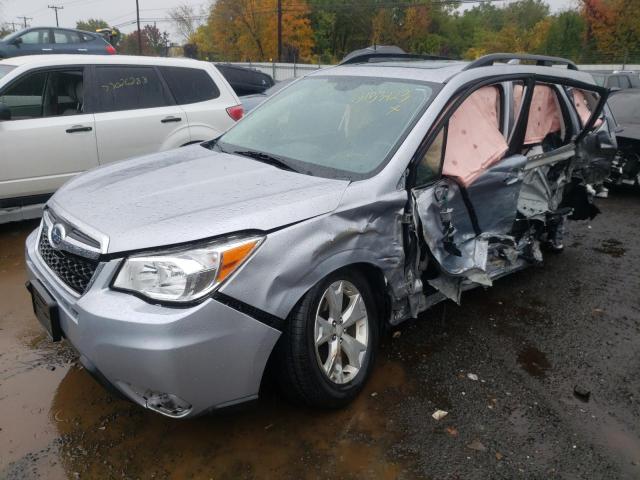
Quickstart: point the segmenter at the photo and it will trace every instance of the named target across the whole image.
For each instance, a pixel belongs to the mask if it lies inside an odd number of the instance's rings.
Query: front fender
[[[322,215],[270,233],[258,251],[220,291],[229,296],[281,318],[286,318],[303,295],[317,283],[331,273],[343,267],[357,263],[369,264],[381,270],[394,298],[406,297],[404,290],[404,254],[401,219],[407,195],[393,193],[386,198],[377,198],[375,203]]]

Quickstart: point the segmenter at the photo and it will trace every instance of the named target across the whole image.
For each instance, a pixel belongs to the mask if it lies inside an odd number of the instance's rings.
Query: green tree
[[[91,19],[77,21],[76,26],[77,29],[86,31],[91,32],[96,32],[98,29],[109,28],[109,24],[103,19],[99,19],[89,18]]]
[[[147,56],[166,56],[169,43],[169,35],[166,31],[162,32],[158,29],[156,25],[146,25],[141,31],[141,35],[142,55]],[[138,39],[137,30],[124,36],[120,42],[119,49],[120,53],[125,54],[134,55],[138,55]]]
[[[550,26],[544,41],[544,53],[556,56],[564,56],[572,59],[576,61],[582,61],[585,44],[586,23],[583,17],[576,11],[566,11],[550,18]]]

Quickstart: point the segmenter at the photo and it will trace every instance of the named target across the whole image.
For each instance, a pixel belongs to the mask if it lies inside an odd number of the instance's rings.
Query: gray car
[[[285,395],[316,407],[342,407],[358,394],[374,367],[378,339],[387,326],[400,324],[446,298],[460,303],[462,292],[541,261],[543,247],[561,252],[564,219],[590,217],[596,214],[586,183],[594,180],[589,167],[594,156],[612,154],[610,132],[600,115],[608,93],[566,59],[502,54],[484,57],[472,63],[397,58],[369,63],[369,58],[313,73],[275,94],[225,134],[209,142],[102,167],[72,179],[48,201],[41,225],[26,241],[26,259],[35,313],[54,340],[64,338],[78,350],[82,364],[105,384],[140,405],[170,417],[187,417],[257,398],[265,367],[270,360]],[[515,58],[527,63],[517,65],[503,63]]]
[[[116,49],[103,38],[100,34],[71,29],[52,27],[33,27],[9,34],[0,40],[0,59],[5,58],[29,55],[54,54],[78,54],[109,55],[116,54]]]

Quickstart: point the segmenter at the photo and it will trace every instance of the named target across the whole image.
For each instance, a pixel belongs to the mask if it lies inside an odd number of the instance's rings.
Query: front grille
[[[98,262],[64,251],[54,249],[51,245],[48,238],[48,228],[44,223],[39,243],[39,252],[41,257],[51,270],[58,276],[60,280],[78,294],[84,294],[98,265]]]

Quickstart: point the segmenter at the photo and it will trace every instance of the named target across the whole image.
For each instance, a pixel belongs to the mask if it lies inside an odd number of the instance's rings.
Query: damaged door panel
[[[459,303],[462,290],[479,285],[491,285],[493,279],[542,260],[541,245],[548,244],[553,248],[560,248],[565,217],[581,218],[583,208],[580,204],[586,197],[586,174],[596,154],[593,147],[584,153],[589,164],[581,165],[581,148],[594,144],[603,152],[610,141],[596,121],[603,104],[600,92],[571,89],[560,83],[526,78],[500,84],[485,85],[465,94],[465,99],[443,117],[441,129],[422,159],[434,170],[434,157],[441,161],[441,177],[423,187],[414,187],[410,192],[410,207],[413,211],[423,250],[418,274],[426,274],[425,283],[435,290],[434,297],[447,297]],[[503,132],[503,124],[509,125],[511,131]],[[509,100],[508,109],[502,104],[505,98]],[[594,134],[594,127],[600,127],[600,133]],[[576,98],[580,106],[571,105]]]
[[[503,126],[508,124],[505,118],[503,85],[494,84],[481,87],[470,93],[450,115],[443,127],[446,139],[443,150],[437,145],[442,165],[442,177],[437,182],[425,187],[411,189],[412,207],[419,220],[421,236],[432,261],[437,263],[439,274],[427,276],[427,283],[446,297],[458,302],[465,285],[491,285],[493,272],[504,268],[493,268],[496,259],[511,264],[518,256],[513,254],[517,242],[510,234],[517,216],[517,204],[527,158],[520,154],[510,155]],[[433,164],[434,155],[430,146],[423,159]]]

